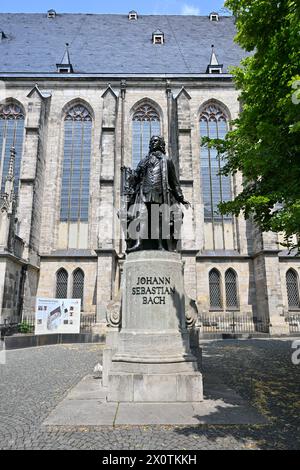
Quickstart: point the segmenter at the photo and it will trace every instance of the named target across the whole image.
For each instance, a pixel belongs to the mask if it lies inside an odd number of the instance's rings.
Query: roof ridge
[[[128,18],[128,13],[100,13],[92,12],[94,13],[86,12],[60,12],[56,11],[57,16],[69,15],[76,16],[120,16]],[[169,17],[192,18],[209,18],[209,14],[205,15],[193,15],[171,14],[141,14],[140,12],[139,17]],[[43,15],[47,18],[46,12],[0,12],[0,15]],[[228,15],[219,15],[220,18],[228,18],[232,19],[235,17]]]

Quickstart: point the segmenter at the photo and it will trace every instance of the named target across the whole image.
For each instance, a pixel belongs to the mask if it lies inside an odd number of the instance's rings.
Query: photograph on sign
[[[80,325],[81,303],[81,299],[53,299],[37,298],[36,310],[35,335],[53,334],[69,334],[71,333],[76,334],[80,333]]]

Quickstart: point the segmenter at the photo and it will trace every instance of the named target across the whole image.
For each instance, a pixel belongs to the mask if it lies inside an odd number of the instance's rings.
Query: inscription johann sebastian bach
[[[138,277],[137,281],[136,286],[132,288],[132,296],[142,296],[142,305],[166,305],[166,296],[169,295],[175,294],[175,287],[171,287],[171,277]]]

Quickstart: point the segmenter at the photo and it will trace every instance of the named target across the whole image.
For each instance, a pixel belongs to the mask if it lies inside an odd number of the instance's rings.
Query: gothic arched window
[[[143,104],[136,110],[133,116],[132,131],[133,132],[132,139],[133,144],[132,145],[133,151],[132,160],[133,168],[136,168],[140,160],[148,154],[149,150],[149,144],[150,140],[153,135],[160,135],[161,131],[160,118],[158,113],[151,105],[147,104]]]
[[[88,222],[90,179],[91,146],[92,130],[92,118],[90,112],[82,105],[77,105],[70,108],[65,117],[64,153],[61,195],[61,212],[60,217],[61,221],[76,222]]]
[[[221,309],[223,305],[222,303],[221,286],[221,276],[218,270],[216,269],[212,269],[209,273],[209,281],[210,303],[210,308],[213,309]]]
[[[234,270],[232,269],[228,269],[225,274],[225,280],[226,302],[226,307],[229,309],[237,309],[238,307],[238,297],[237,280],[237,276]]]
[[[13,103],[9,104],[4,104],[0,105],[0,154],[1,176],[1,190],[3,193],[5,186],[5,182],[8,171],[10,158],[10,151],[11,147],[14,147],[16,151],[15,168],[15,191],[18,191],[23,144],[24,134],[24,122],[25,118],[23,110],[16,104]]]
[[[286,284],[287,288],[288,304],[289,309],[299,309],[300,307],[299,292],[299,286],[298,275],[293,269],[289,269],[286,274]]]
[[[81,299],[81,308],[83,308],[84,287],[84,272],[79,268],[74,271],[73,276],[73,285],[72,298],[75,299]]]
[[[57,272],[56,277],[56,298],[59,299],[64,299],[68,298],[68,274],[66,270],[62,268]]]
[[[231,187],[231,181],[230,177],[219,175],[220,171],[224,165],[224,163],[216,149],[205,146],[201,148],[201,176],[204,205],[204,215],[205,221],[213,222],[225,219],[231,219],[231,216],[221,216],[218,209],[218,203],[232,200]],[[228,131],[228,123],[226,115],[216,104],[208,104],[201,113],[200,118],[200,136],[215,139],[224,139]]]

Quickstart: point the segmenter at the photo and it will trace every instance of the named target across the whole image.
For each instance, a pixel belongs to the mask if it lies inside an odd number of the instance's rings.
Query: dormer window
[[[70,44],[66,43],[66,49],[63,57],[61,63],[57,64],[57,72],[63,74],[69,74],[74,73],[73,67],[71,62],[69,50],[69,45]]]
[[[52,9],[47,12],[47,16],[49,19],[53,19],[56,18],[57,14],[55,10],[53,9]]]
[[[72,73],[72,71],[71,66],[58,66],[57,69],[58,73],[65,74]]]
[[[152,34],[152,40],[153,44],[164,44],[164,33],[159,30],[158,30]]]
[[[214,45],[212,45],[211,55],[210,62],[208,65],[206,74],[207,73],[210,74],[222,74],[223,72],[223,64],[219,64],[219,62],[216,54]]]
[[[138,15],[136,11],[130,11],[128,15],[128,19],[131,20],[135,21],[136,20],[138,19]]]
[[[210,15],[210,21],[217,22],[219,21],[219,14],[215,12],[212,12]]]

